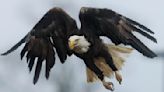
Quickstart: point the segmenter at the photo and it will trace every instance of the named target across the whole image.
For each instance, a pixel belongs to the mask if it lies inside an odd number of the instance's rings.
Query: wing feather
[[[31,57],[31,58],[28,65],[28,66],[30,73],[32,69],[35,61],[35,57]]]
[[[72,54],[67,52],[69,51],[67,45],[68,41],[67,38],[68,38],[70,33],[73,31],[77,30],[77,26],[75,20],[71,17],[64,11],[60,8],[55,7],[55,8],[50,9],[40,20],[26,36],[22,39],[8,51],[2,54],[2,55],[6,55],[17,49],[21,44],[25,43],[25,45],[22,50],[20,56],[21,56],[21,60],[24,56],[26,56],[28,65],[29,71],[31,71],[36,61],[36,63],[37,63],[35,71],[34,80],[34,84],[36,83],[39,77],[40,71],[41,71],[42,61],[46,60],[46,71],[45,75],[48,79],[51,68],[54,66],[55,62],[55,55],[54,46],[56,50],[58,55],[61,62],[64,63],[67,57],[67,54],[71,55],[69,54]],[[35,58],[38,58],[37,62],[36,60],[35,62]],[[53,41],[51,41],[51,38],[53,38]]]
[[[140,27],[142,29],[143,29],[148,32],[152,34],[154,34],[154,32],[150,30],[150,29],[139,23],[133,20],[132,20],[129,18],[123,16],[129,23]],[[122,15],[121,14],[121,16],[122,16]]]
[[[146,37],[154,42],[158,42],[157,41],[152,35],[149,34],[154,34],[154,32],[150,30],[150,29],[139,23],[121,15],[111,10],[107,9],[92,8],[86,7],[82,7],[84,8],[81,8],[79,17],[82,24],[81,28],[85,33],[92,34],[96,35],[97,37],[102,36],[106,36],[111,39],[111,41],[117,45],[120,44],[130,45],[144,55],[151,58],[158,56],[152,51],[136,37],[133,33],[133,32],[137,32]]]
[[[42,61],[45,60],[41,57],[39,57],[37,63],[35,71],[35,73],[33,82],[35,85],[38,80],[42,66]]]

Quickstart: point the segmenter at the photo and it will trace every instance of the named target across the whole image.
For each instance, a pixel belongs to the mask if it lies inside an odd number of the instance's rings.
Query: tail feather
[[[0,54],[3,55],[7,55],[15,50],[24,43],[25,43],[28,36],[27,34],[23,39],[22,39],[10,49],[4,53]]]
[[[107,46],[109,51],[112,56],[114,63],[118,69],[118,70],[122,70],[121,69],[124,64],[125,57],[122,55],[127,55],[131,53],[133,49],[125,47],[118,46],[112,45],[105,45]],[[106,64],[105,60],[101,57],[100,57],[96,59],[95,58],[95,63],[98,68],[102,71],[103,71],[104,76],[109,77],[109,78],[113,76],[114,73],[110,67]],[[94,82],[98,80],[99,80],[99,79],[94,72],[92,72],[88,67],[86,70],[87,78],[87,82]]]

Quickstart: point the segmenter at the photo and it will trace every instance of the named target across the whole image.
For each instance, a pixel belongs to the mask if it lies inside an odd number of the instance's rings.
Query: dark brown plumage
[[[1,55],[6,55],[17,49],[22,43],[25,43],[25,45],[21,52],[21,59],[26,55],[29,71],[31,71],[34,65],[34,62],[37,62],[35,71],[34,80],[33,79],[34,85],[38,80],[42,65],[42,63],[45,59],[46,65],[46,71],[45,75],[47,79],[49,77],[49,73],[52,67],[54,66],[55,62],[55,54],[54,47],[62,64],[67,59],[67,55],[72,55],[72,52],[73,53],[82,59],[83,59],[87,67],[97,74],[96,75],[103,81],[104,84],[104,76],[102,72],[95,64],[95,58],[102,57],[104,58],[106,62],[110,67],[113,71],[117,71],[117,68],[116,68],[111,55],[100,38],[100,36],[105,36],[109,38],[116,45],[123,44],[132,46],[134,48],[145,56],[152,58],[156,57],[157,55],[152,51],[137,38],[133,33],[133,32],[137,32],[146,37],[154,42],[157,42],[155,38],[151,35],[149,34],[154,34],[154,32],[142,25],[137,22],[130,19],[109,9],[104,9],[85,7],[81,8],[79,16],[81,23],[81,27],[79,30],[77,27],[75,20],[71,17],[63,10],[60,8],[55,7],[47,12],[41,19],[28,34],[15,45],[10,49],[6,52]],[[68,38],[74,35],[84,35],[86,40],[90,42],[91,46],[88,48],[90,48],[87,53],[76,53],[73,51],[71,51],[68,45]],[[37,61],[34,60],[37,58]]]
[[[155,38],[149,34],[147,33],[155,34],[151,30],[144,26],[136,22],[111,10],[107,9],[103,9],[91,8],[83,7],[81,10],[80,14],[80,18],[82,25],[82,27],[85,27],[85,29],[90,29],[89,32],[84,30],[83,32],[86,33],[94,34],[97,36],[106,36],[112,40],[112,42],[116,44],[117,45],[122,43],[126,45],[130,45],[144,55],[151,58],[156,57],[156,54],[153,52],[138,39],[132,32],[137,32],[146,37],[154,42],[157,42]]]
[[[67,43],[68,43],[68,34],[73,33],[71,32],[77,30],[76,23],[67,13],[60,8],[55,7],[47,12],[43,17],[34,27],[24,38],[9,50],[1,55],[6,55],[10,53],[16,49],[23,43],[25,43],[25,45],[21,52],[21,59],[23,58],[26,53],[26,56],[29,69],[29,71],[31,71],[35,62],[37,62],[36,68],[35,70],[34,81],[33,79],[34,84],[36,83],[39,77],[40,71],[41,71],[42,63],[45,59],[46,63],[46,71],[45,75],[47,79],[49,77],[49,73],[52,67],[54,66],[55,62],[55,55],[54,46],[56,49],[56,51],[58,55],[61,62],[64,63],[67,57],[67,55],[71,55],[72,54],[71,51],[69,51]],[[37,58],[37,61],[34,60]]]

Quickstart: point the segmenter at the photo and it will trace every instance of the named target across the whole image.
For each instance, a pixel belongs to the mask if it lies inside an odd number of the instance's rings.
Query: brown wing
[[[19,42],[9,50],[1,55],[6,55],[10,53],[16,49],[23,43],[25,43],[25,45],[21,52],[21,59],[23,58],[25,54],[27,59],[29,70],[31,71],[33,67],[36,57],[37,59],[37,63],[35,71],[34,80],[34,84],[36,83],[39,77],[40,71],[41,71],[42,63],[45,59],[46,63],[46,71],[45,75],[47,79],[49,77],[49,73],[51,69],[54,65],[55,61],[55,52],[53,47],[55,47],[57,53],[61,62],[64,63],[67,57],[67,55],[71,55],[71,53],[69,49],[67,44],[68,42],[67,38],[68,38],[70,33],[77,30],[76,21],[75,23],[74,19],[69,16],[66,12],[59,8],[54,8],[50,10],[42,17],[42,18],[26,36]]]
[[[80,15],[79,15],[82,27],[81,30],[82,28],[83,33],[86,33],[94,35],[98,37],[101,36],[106,36],[111,39],[111,41],[117,45],[122,43],[126,45],[130,45],[144,55],[151,58],[156,57],[157,55],[141,42],[133,33],[133,32],[137,32],[151,40],[155,42],[157,42],[155,38],[149,34],[155,34],[151,30],[135,21],[132,20],[117,13],[111,10],[107,9],[103,9],[93,8],[83,7],[82,9],[81,7]],[[85,30],[86,29],[88,30]]]

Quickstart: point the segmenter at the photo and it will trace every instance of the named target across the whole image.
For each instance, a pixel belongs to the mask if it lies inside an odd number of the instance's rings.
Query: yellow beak
[[[73,50],[75,46],[75,42],[71,40],[68,42],[68,44],[70,49]]]

